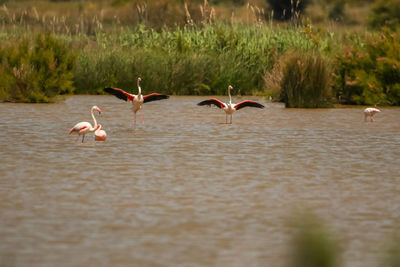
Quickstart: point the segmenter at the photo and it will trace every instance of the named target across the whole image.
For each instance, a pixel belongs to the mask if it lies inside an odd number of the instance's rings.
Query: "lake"
[[[112,96],[73,96],[55,104],[0,104],[1,163],[0,168],[0,261],[2,266],[270,266],[287,266],[292,232],[290,222],[297,211],[311,210],[334,235],[340,244],[343,266],[378,267],[383,249],[400,223],[400,108],[382,108],[374,123],[363,121],[363,107],[327,109],[286,109],[280,103],[267,103],[260,98],[248,97],[266,105],[265,109],[245,108],[233,114],[233,125],[225,124],[225,112],[214,107],[202,107],[195,105],[207,97],[177,97],[143,104],[144,124],[138,123],[134,130],[131,105]],[[91,121],[90,108],[94,105],[100,106],[103,114],[95,116],[108,134],[107,142],[95,142],[91,133],[87,136],[84,143],[75,142],[76,135],[68,135],[69,129],[79,121]],[[245,99],[234,96],[235,103]]]

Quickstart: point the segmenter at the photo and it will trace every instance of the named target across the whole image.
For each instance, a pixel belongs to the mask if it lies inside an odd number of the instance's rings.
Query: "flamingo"
[[[94,124],[93,128],[92,125],[88,122],[81,122],[77,123],[74,127],[70,129],[69,134],[74,133],[72,132],[77,132],[78,135],[75,141],[76,142],[77,142],[81,134],[83,136],[82,139],[82,143],[84,142],[84,138],[86,134],[90,132],[93,132],[102,126],[100,124],[98,125],[94,115],[93,113],[95,109],[96,110],[101,114],[101,110],[97,106],[93,106],[91,109],[91,115],[93,119],[94,123]]]
[[[228,104],[221,101],[215,98],[208,99],[203,101],[197,104],[200,106],[208,105],[211,106],[212,104],[224,110],[226,114],[226,124],[228,124],[228,115],[230,115],[230,124],[232,124],[232,115],[235,111],[245,107],[249,107],[264,108],[264,106],[263,105],[251,100],[245,100],[235,104],[232,103],[230,91],[234,88],[230,84],[228,87],[229,102]]]
[[[97,130],[94,132],[95,140],[96,141],[106,141],[107,134],[106,133],[104,130],[101,130],[101,124],[98,124]]]
[[[136,113],[142,108],[142,104],[145,103],[158,100],[167,99],[170,97],[162,94],[154,93],[147,95],[142,95],[141,93],[141,89],[140,85],[141,79],[139,76],[137,80],[138,94],[136,95],[128,93],[121,89],[117,88],[105,88],[104,91],[113,95],[123,100],[132,102],[132,110],[134,113],[134,128],[136,125]],[[142,119],[142,124],[144,124],[142,113],[140,111],[141,121]]]
[[[367,118],[370,117],[370,121],[373,122],[375,122],[374,115],[377,113],[381,112],[380,110],[376,108],[373,108],[369,107],[371,108],[366,108],[364,111],[364,121],[367,121]]]

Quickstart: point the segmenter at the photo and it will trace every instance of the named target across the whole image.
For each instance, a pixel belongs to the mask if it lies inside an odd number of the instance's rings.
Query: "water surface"
[[[312,109],[286,109],[280,104],[265,103],[266,109],[245,108],[234,113],[232,125],[226,125],[223,111],[213,108],[195,106],[205,97],[177,97],[145,104],[143,110],[144,123],[133,129],[133,116],[130,105],[111,96],[74,96],[56,104],[0,104],[1,163],[0,168],[0,261],[2,266],[111,266],[115,265],[152,266],[286,266],[291,234],[289,222],[297,209],[310,209],[322,219],[340,242],[344,266],[377,266],[382,246],[400,223],[400,108],[383,108],[375,123],[363,122],[362,108]],[[97,118],[109,136],[105,143],[96,143],[90,134],[84,143],[74,142],[75,136],[68,136],[68,130],[78,121],[91,121],[89,109],[96,104],[104,111]]]

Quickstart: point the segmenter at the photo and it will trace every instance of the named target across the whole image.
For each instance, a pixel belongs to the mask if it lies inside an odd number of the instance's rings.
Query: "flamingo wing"
[[[261,108],[261,109],[265,107],[263,105],[251,100],[245,100],[241,102],[240,102],[236,104],[235,104],[234,108],[237,110],[238,110],[245,107],[252,107]]]
[[[120,99],[127,101],[133,101],[134,95],[128,93],[121,89],[117,88],[104,88],[104,91],[113,95]]]
[[[167,99],[170,97],[167,95],[160,94],[156,93],[151,93],[153,94],[145,95],[143,97],[144,101],[143,101],[144,103],[158,100]]]
[[[211,98],[213,99],[208,99],[201,102],[196,105],[202,106],[206,105],[211,106],[212,104],[222,109],[227,107],[226,104],[219,100],[215,98]]]
[[[74,127],[70,129],[69,134],[71,134],[73,132],[77,132],[81,133],[82,130],[88,129],[92,128],[91,124],[87,122],[79,122],[81,123],[77,123]]]

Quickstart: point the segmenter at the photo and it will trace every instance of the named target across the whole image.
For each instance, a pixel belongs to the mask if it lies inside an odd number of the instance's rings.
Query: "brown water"
[[[177,97],[145,104],[143,111],[145,124],[133,129],[130,105],[111,96],[75,96],[56,104],[0,104],[1,163],[0,168],[0,266],[7,266],[209,266],[286,266],[291,234],[289,222],[297,209],[310,209],[321,218],[340,242],[344,266],[377,266],[383,245],[400,223],[400,108],[384,108],[373,123],[363,121],[362,108],[312,109],[285,109],[279,104],[267,104],[264,110],[247,108],[234,113],[232,125],[226,125],[223,111],[213,108],[195,106],[205,97]],[[90,135],[83,144],[74,142],[75,137],[66,133],[78,121],[91,121],[89,110],[92,105],[98,105],[104,112],[97,118],[109,135],[106,143],[96,143]]]

